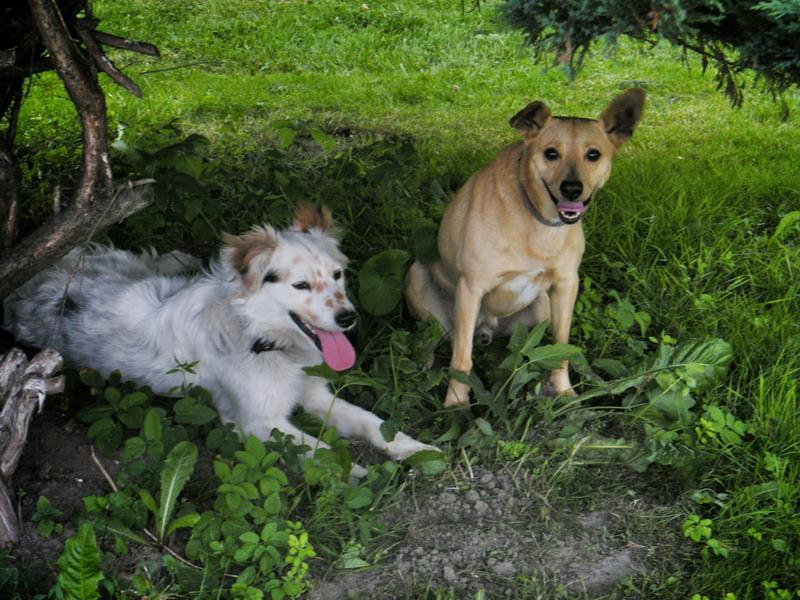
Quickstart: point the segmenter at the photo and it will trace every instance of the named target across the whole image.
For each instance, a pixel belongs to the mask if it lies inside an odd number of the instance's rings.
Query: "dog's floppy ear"
[[[333,233],[334,229],[332,214],[329,208],[325,206],[318,207],[308,203],[303,203],[296,208],[294,214],[294,221],[293,228],[298,231],[307,232],[312,229],[317,229],[327,233]]]
[[[632,88],[616,97],[600,115],[599,120],[614,145],[618,148],[632,136],[635,128],[642,116],[645,99],[645,91],[639,88]]]
[[[538,101],[534,101],[529,104],[510,119],[509,124],[525,136],[529,137],[537,135],[549,120],[551,116],[551,112],[544,102]]]
[[[277,236],[274,229],[270,226],[254,227],[254,229],[244,234],[237,236],[229,234],[223,234],[223,257],[242,277],[248,288],[252,289],[258,284],[258,269],[251,268],[259,257],[268,258],[277,246]]]

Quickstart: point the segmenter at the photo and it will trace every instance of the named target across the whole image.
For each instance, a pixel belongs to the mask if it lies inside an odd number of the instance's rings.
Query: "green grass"
[[[104,30],[156,43],[164,54],[160,61],[119,53],[116,59],[142,87],[146,97],[139,101],[104,81],[112,124],[125,123],[128,143],[148,147],[165,124],[176,121],[186,133],[200,133],[210,140],[201,177],[206,185],[202,211],[211,229],[200,251],[210,252],[214,233],[266,218],[280,218],[297,199],[310,198],[331,203],[346,229],[345,246],[357,270],[366,258],[388,247],[410,248],[413,220],[439,217],[448,195],[515,135],[507,119],[532,99],[544,99],[557,114],[597,115],[612,96],[633,83],[646,87],[649,100],[641,127],[615,164],[615,172],[587,219],[587,253],[581,273],[593,280],[600,305],[609,306],[613,290],[653,318],[647,335],[666,334],[681,341],[719,336],[732,344],[735,360],[724,383],[703,395],[702,406],[720,404],[753,427],[743,444],[719,448],[715,462],[685,480],[675,494],[687,498],[695,488],[727,494],[724,506],[686,506],[713,519],[715,536],[731,548],[729,558],[697,556],[687,588],[716,598],[733,591],[740,598],[763,598],[762,581],[774,580],[786,588],[799,585],[800,562],[800,411],[796,385],[800,368],[800,248],[796,223],[777,240],[772,237],[783,215],[800,208],[800,129],[797,125],[800,96],[795,89],[783,97],[791,116],[781,121],[781,106],[752,86],[742,109],[732,109],[696,60],[685,64],[676,50],[661,45],[648,50],[626,43],[612,52],[600,48],[573,82],[561,70],[536,64],[521,35],[497,22],[495,1],[465,13],[456,1],[358,3],[337,1],[130,1],[95,3]],[[18,142],[33,196],[39,199],[28,215],[30,223],[44,214],[52,185],[69,181],[75,162],[76,120],[58,80],[52,74],[37,77],[22,114]],[[135,218],[111,237],[129,244],[196,245],[199,232],[182,220],[183,203],[171,202]],[[413,378],[404,391],[384,397],[379,408],[388,413],[404,408],[407,425],[439,435],[447,429],[450,416],[434,409],[441,389],[426,390]],[[376,366],[365,365],[373,377],[398,378],[398,363],[381,366],[391,331],[414,328],[399,308],[385,318],[366,317],[359,348]],[[331,154],[322,153],[305,137],[286,152],[276,150],[276,123],[303,121],[329,132],[353,131]],[[595,330],[575,337],[590,358],[637,358],[601,314],[589,323]],[[491,380],[497,347],[478,358],[479,374]],[[491,424],[505,436],[522,436],[520,425],[496,417]],[[557,454],[552,460],[556,496],[564,474]],[[467,453],[501,462],[477,442]],[[632,336],[649,353],[655,345],[644,336]],[[400,151],[396,140],[410,140],[414,150]],[[41,175],[32,166],[36,160],[47,166]],[[452,452],[454,464],[467,456]],[[785,466],[773,469],[772,455]]]

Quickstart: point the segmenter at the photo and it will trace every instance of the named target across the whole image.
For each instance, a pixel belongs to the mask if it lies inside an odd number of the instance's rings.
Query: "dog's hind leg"
[[[453,300],[446,297],[434,280],[430,268],[416,260],[410,268],[406,277],[406,283],[404,293],[407,304],[413,315],[419,320],[423,320],[431,316],[438,320],[443,334],[448,335],[453,331],[452,312]]]
[[[385,441],[380,429],[383,421],[373,413],[345,401],[331,394],[324,382],[311,380],[306,387],[305,393],[300,401],[300,405],[309,412],[319,417],[327,424],[335,427],[343,437],[366,440],[395,460],[402,460],[419,451],[426,450],[439,451],[434,447],[420,442],[399,431],[390,442]]]

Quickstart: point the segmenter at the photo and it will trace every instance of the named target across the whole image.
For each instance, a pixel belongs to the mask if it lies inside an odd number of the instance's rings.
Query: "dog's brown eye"
[[[294,288],[300,290],[310,290],[311,288],[309,283],[304,281],[303,281],[292,284]]]
[[[594,149],[590,149],[587,153],[585,158],[591,162],[596,162],[601,157],[601,153],[598,150]]]
[[[341,279],[342,275],[342,271],[340,270],[336,270],[335,272],[334,270],[333,276],[334,280],[338,280]]]
[[[560,155],[558,151],[554,148],[550,147],[550,148],[545,149],[544,154],[545,158],[549,161],[554,161],[559,159]]]

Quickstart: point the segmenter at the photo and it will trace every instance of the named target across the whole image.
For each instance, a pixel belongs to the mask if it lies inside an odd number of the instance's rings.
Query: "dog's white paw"
[[[395,436],[392,442],[388,443],[386,451],[389,456],[395,460],[403,460],[418,452],[426,450],[430,451],[441,452],[439,448],[429,445],[420,442],[399,431]]]
[[[357,485],[367,474],[367,470],[359,464],[353,463],[348,477],[348,480],[351,485]]]

